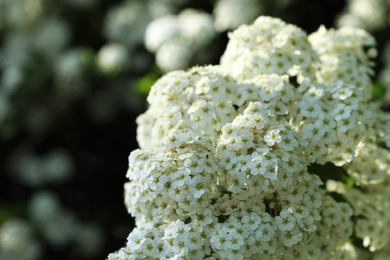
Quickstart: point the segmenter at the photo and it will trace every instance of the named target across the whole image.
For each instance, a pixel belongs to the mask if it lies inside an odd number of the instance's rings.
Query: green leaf
[[[385,92],[385,88],[384,85],[379,82],[375,82],[373,85],[372,91],[372,95],[373,99],[380,99],[384,96]]]
[[[160,74],[155,72],[152,72],[137,80],[135,85],[136,89],[137,92],[147,95],[153,85],[160,76]]]
[[[0,224],[1,224],[6,221],[9,217],[9,213],[8,215],[7,211],[3,210],[0,210]]]
[[[345,177],[347,178],[344,178],[344,182],[347,187],[349,188],[353,188],[353,187],[355,183],[353,179],[349,177]]]

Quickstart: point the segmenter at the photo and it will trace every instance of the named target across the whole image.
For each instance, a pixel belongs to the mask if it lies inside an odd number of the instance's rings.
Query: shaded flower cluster
[[[387,145],[381,145],[389,133],[384,114],[371,100],[371,58],[375,52],[375,40],[363,30],[347,28],[336,30],[327,30],[323,27],[309,36],[299,28],[271,17],[260,17],[251,25],[243,25],[229,35],[230,40],[219,66],[194,67],[187,71],[176,71],[163,76],[152,88],[148,97],[149,109],[137,119],[139,149],[130,153],[127,177],[131,180],[125,184],[125,203],[130,214],[135,217],[137,226],[129,236],[126,246],[109,255],[109,259],[355,259],[359,253],[359,243],[350,241],[362,239],[361,245],[373,252],[382,248],[388,243],[390,217],[387,212],[389,208],[388,190],[390,159]],[[325,163],[343,172],[345,180],[331,172],[323,173]],[[383,225],[375,225],[379,220]]]

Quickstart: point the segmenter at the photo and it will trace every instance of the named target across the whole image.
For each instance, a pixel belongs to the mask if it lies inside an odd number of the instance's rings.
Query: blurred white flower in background
[[[100,69],[104,72],[111,74],[115,74],[124,70],[128,64],[129,55],[126,48],[122,45],[117,43],[110,43],[103,46],[99,51],[97,55],[97,62]]]
[[[71,212],[69,210],[62,207],[57,197],[52,193],[44,191],[41,191],[34,194],[29,203],[29,214],[32,220],[37,226],[40,232],[45,238],[49,245],[56,247],[63,247],[71,245],[73,247],[82,254],[91,255],[97,254],[102,241],[102,234],[100,229],[96,226],[78,221],[76,216]]]
[[[70,39],[70,31],[66,23],[61,20],[56,18],[52,19],[49,18],[42,21],[40,25],[36,29],[30,37],[32,41],[33,47],[54,59],[58,54],[59,52],[63,50],[68,43]]]
[[[213,16],[205,12],[200,11],[195,9],[184,9],[177,17],[180,30],[182,37],[190,42],[196,46],[204,46],[210,42],[217,35],[213,26]]]
[[[143,37],[145,28],[150,19],[148,13],[147,6],[141,1],[126,1],[110,9],[107,14],[105,19],[104,32],[106,36],[109,40],[121,43],[131,49],[137,44],[142,42]]]
[[[87,78],[86,74],[91,72],[89,72],[95,64],[95,58],[94,54],[91,49],[83,48],[75,48],[63,52],[60,54],[54,66],[54,77],[58,93],[65,98],[69,97],[73,98],[82,96],[90,87],[87,83]]]
[[[348,0],[346,8],[343,12],[339,17],[337,21],[338,26],[351,26],[365,29],[371,32],[382,28],[386,26],[389,22],[389,15],[388,15],[390,4],[389,0]]]
[[[261,1],[255,0],[218,0],[215,5],[213,13],[215,17],[215,27],[217,31],[223,31],[235,29],[239,26],[243,24],[251,23],[264,11],[262,6]]]
[[[174,39],[167,42],[161,46],[158,50],[156,54],[156,63],[162,70],[167,71],[171,71],[186,68],[190,66],[190,62],[193,54],[193,50],[191,44],[185,40],[179,39]]]
[[[55,195],[44,191],[40,191],[31,198],[29,207],[31,218],[38,226],[42,234],[45,238],[49,244],[58,247],[62,247],[69,243],[73,238],[75,234],[76,224],[76,220],[74,216],[62,208],[59,204],[59,202]]]
[[[213,27],[213,18],[209,13],[194,9],[185,9],[177,15],[170,14],[156,19],[149,24],[146,30],[145,37],[145,45],[148,50],[156,53],[156,64],[164,71],[169,71],[188,68],[197,58],[201,56],[202,51],[205,51],[206,47],[216,36],[216,32]],[[203,60],[197,60],[200,64],[209,62],[207,55]]]
[[[32,25],[38,20],[43,13],[44,7],[47,3],[47,0],[0,0],[0,12],[3,17],[0,18],[4,25],[16,28],[30,27]],[[0,23],[0,29],[2,27]]]
[[[40,245],[33,236],[32,231],[32,227],[24,221],[20,219],[12,219],[5,222],[0,225],[0,259],[5,260],[35,260],[40,258],[42,249]]]
[[[9,166],[13,169],[13,173],[26,185],[33,187],[41,187],[48,184],[56,184],[61,183],[70,178],[70,177],[74,172],[74,168],[73,161],[69,154],[62,150],[54,150],[42,156],[28,153],[16,154],[12,159]]]
[[[173,38],[177,38],[181,36],[180,26],[175,15],[170,14],[165,16],[158,18],[149,23],[146,29],[145,34],[145,47],[151,52],[155,52],[166,42]]]

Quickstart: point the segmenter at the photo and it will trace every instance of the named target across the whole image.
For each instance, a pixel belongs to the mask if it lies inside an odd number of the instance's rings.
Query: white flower
[[[264,137],[264,140],[268,146],[272,146],[276,143],[279,143],[282,139],[279,133],[280,133],[280,130],[278,129],[271,129],[273,130],[268,130]]]
[[[22,259],[31,260],[38,259],[42,253],[42,249],[40,244],[34,239],[31,227],[25,222],[19,219],[11,219],[4,222],[0,225],[0,257],[3,257],[5,259]]]
[[[175,15],[167,15],[157,19],[153,21],[147,26],[145,34],[145,45],[148,50],[152,52],[156,52],[162,45],[172,39],[179,38],[180,36],[180,25]]]
[[[276,224],[278,229],[282,231],[290,231],[294,228],[295,224],[295,218],[290,212],[286,210],[282,210],[279,215],[280,216],[275,217]]]
[[[128,55],[127,51],[125,47],[119,44],[111,43],[113,44],[108,44],[104,46],[99,50],[98,55],[98,64],[101,70],[107,73],[115,73],[120,71],[124,69],[128,60]]]
[[[156,54],[156,63],[165,71],[170,71],[187,68],[190,64],[190,60],[193,54],[193,51],[190,45],[186,41],[179,39],[175,40],[172,40],[165,43],[159,48]]]
[[[140,149],[130,154],[128,176],[130,182],[125,185],[125,201],[129,212],[135,217],[138,227],[133,232],[132,247],[126,247],[115,255],[128,255],[137,259],[151,257],[159,251],[161,258],[182,259],[253,259],[261,257],[266,259],[291,258],[330,258],[338,256],[348,242],[358,237],[363,241],[362,245],[373,251],[383,248],[388,241],[390,232],[389,193],[390,158],[387,145],[388,119],[371,101],[371,84],[372,62],[366,48],[374,48],[374,39],[362,30],[347,28],[337,30],[321,28],[309,36],[299,28],[270,17],[260,17],[251,25],[243,25],[229,35],[230,39],[219,66],[196,67],[187,71],[176,71],[163,76],[152,88],[148,97],[149,109],[137,119]],[[177,66],[190,60],[180,58],[180,50],[173,47],[173,54],[166,50],[163,54],[167,65]],[[206,24],[201,23],[188,31],[187,38],[201,32]],[[158,52],[168,44],[180,40],[175,39],[161,45]],[[328,191],[322,184],[328,182]]]
[[[223,31],[236,28],[240,25],[252,22],[262,11],[262,6],[257,1],[251,0],[236,1],[234,0],[219,0],[216,4],[214,8],[215,22],[215,28],[219,31]]]
[[[185,9],[179,14],[178,19],[178,25],[180,26],[181,32],[184,38],[191,42],[192,42],[201,46],[208,44],[216,34],[213,25],[213,20],[212,16],[205,12],[200,11],[195,9]]]

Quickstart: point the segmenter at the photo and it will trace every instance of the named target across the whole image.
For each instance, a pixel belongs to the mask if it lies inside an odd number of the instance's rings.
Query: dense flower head
[[[269,17],[260,17],[251,25],[243,25],[228,35],[230,39],[225,52],[221,59],[221,66],[227,69],[232,76],[241,80],[250,79],[260,74],[272,74],[287,75],[313,78],[315,72],[313,67],[318,61],[318,57],[309,42],[306,33],[301,29],[296,26],[283,22],[282,20]]]
[[[108,255],[110,259],[355,259],[359,254],[360,250],[351,239],[362,239],[362,246],[373,252],[382,248],[388,243],[390,216],[386,211],[390,205],[387,186],[389,182],[390,166],[387,137],[389,132],[386,115],[374,104],[370,102],[372,64],[370,60],[374,44],[373,38],[362,30],[353,29],[327,30],[323,27],[309,36],[297,27],[269,17],[260,17],[251,25],[243,25],[230,34],[230,41],[219,66],[194,67],[187,71],[170,72],[155,83],[148,96],[149,109],[137,119],[138,129],[137,136],[140,148],[129,155],[128,181],[125,185],[125,203],[130,214],[135,217],[137,227],[129,236],[126,246],[115,253]],[[337,169],[342,176],[335,176],[331,169]],[[378,211],[371,215],[372,208]]]
[[[351,84],[357,88],[363,87],[362,91],[368,100],[371,96],[371,81],[370,77],[373,73],[372,67],[373,63],[370,59],[376,56],[376,49],[372,47],[375,45],[375,39],[365,31],[358,29],[345,27],[338,30],[331,29],[327,31],[323,26],[318,31],[308,36],[309,40],[313,47],[320,57],[321,62],[317,72],[317,78],[319,82],[327,84],[341,81],[347,84]]]
[[[357,29],[345,28],[338,30],[327,30],[323,27],[309,36],[297,26],[289,25],[278,19],[267,17],[260,17],[251,25],[245,25],[240,27],[230,35],[230,41],[221,61],[222,67],[231,75],[240,81],[256,84],[257,78],[263,74],[277,75],[287,77],[289,81],[297,87],[296,95],[288,108],[288,115],[292,124],[303,139],[309,143],[305,148],[310,160],[319,163],[331,161],[338,165],[342,165],[352,160],[362,142],[372,134],[372,116],[368,103],[371,93],[371,83],[370,76],[372,72],[370,57],[374,49],[365,53],[365,47],[372,47],[375,42],[373,38],[365,32]]]
[[[180,124],[191,129],[197,133],[208,136],[212,139],[213,143],[217,143],[217,137],[221,134],[222,128],[227,122],[232,122],[235,117],[244,111],[251,101],[262,101],[261,105],[263,110],[272,111],[277,115],[287,113],[288,107],[294,96],[295,88],[287,82],[287,78],[274,75],[264,75],[257,77],[254,84],[237,82],[228,75],[223,74],[218,66],[194,68],[188,72],[180,71],[171,72],[159,80],[151,90],[148,99],[150,106],[147,112],[139,117],[137,121],[139,125],[137,138],[141,148],[145,148],[151,145],[159,146],[164,138],[174,131],[174,125]],[[149,131],[152,127],[156,131]]]

